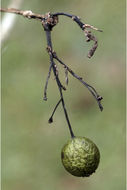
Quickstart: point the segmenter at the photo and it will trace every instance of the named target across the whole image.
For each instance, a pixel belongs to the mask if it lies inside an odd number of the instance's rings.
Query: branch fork
[[[24,11],[12,8],[8,8],[10,9],[0,9],[1,12],[5,12],[17,14],[21,15],[29,19],[35,19],[41,21],[43,27],[46,34],[47,44],[47,48],[46,48],[49,55],[50,61],[49,71],[48,74],[44,90],[44,100],[47,100],[47,92],[48,82],[52,71],[53,71],[60,95],[60,99],[56,105],[49,120],[49,123],[52,123],[54,114],[58,106],[62,103],[62,105],[67,123],[68,125],[71,136],[73,138],[75,137],[72,129],[68,115],[65,104],[63,94],[63,90],[67,90],[66,89],[62,84],[59,78],[59,75],[57,66],[55,62],[56,61],[64,67],[65,71],[65,77],[66,85],[68,85],[68,73],[69,73],[87,88],[92,95],[95,99],[96,100],[101,111],[103,110],[103,108],[101,104],[101,100],[103,99],[92,86],[85,82],[82,77],[79,76],[67,66],[64,62],[59,59],[55,51],[53,51],[51,35],[52,29],[58,24],[59,20],[59,16],[65,16],[71,18],[84,32],[86,38],[86,42],[93,41],[94,43],[93,47],[90,50],[88,54],[88,58],[90,58],[93,56],[98,45],[98,42],[96,38],[89,29],[92,29],[101,32],[103,31],[88,24],[84,24],[78,16],[73,15],[66,13],[60,12],[52,14],[49,12],[44,15],[38,14],[33,13],[31,10],[28,10]]]

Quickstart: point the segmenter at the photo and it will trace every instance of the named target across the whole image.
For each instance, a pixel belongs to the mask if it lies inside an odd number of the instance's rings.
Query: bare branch
[[[66,66],[65,69],[65,81],[68,86],[68,80],[69,82],[68,75],[68,70]]]
[[[61,84],[61,83],[57,74],[56,75],[56,71],[55,64],[53,58],[53,54],[51,53],[49,54],[50,56],[50,61],[52,64],[53,71],[54,73],[55,78],[56,76],[56,81],[60,94],[61,99],[64,112],[65,116],[69,129],[72,139],[73,138],[75,137],[70,123],[67,111],[66,109],[64,100],[63,95]],[[52,46],[51,33],[50,28],[49,31],[47,25],[45,30],[46,34],[48,48],[49,46],[52,53]]]
[[[94,40],[94,44],[93,46],[90,50],[88,54],[88,58],[91,58],[94,54],[94,53],[96,50],[98,46],[98,42],[96,38],[94,37],[95,36],[90,33],[92,32],[85,29],[88,28],[101,32],[103,31],[95,27],[88,24],[83,24],[85,23],[81,22],[81,19],[77,16],[65,13],[56,13],[52,15],[55,15],[53,16],[63,15],[68,17],[72,19],[73,21],[77,23],[80,28],[85,32],[86,40],[86,42],[88,42],[92,40],[93,42]]]
[[[51,14],[50,12],[45,14],[46,15],[36,14],[31,11],[32,10],[27,10],[25,11],[11,8],[9,9],[0,9],[1,12],[7,12],[16,14],[21,15],[27,18],[31,19],[35,19],[41,21],[41,22],[46,34],[47,44],[47,49],[50,59],[50,63],[49,70],[45,86],[44,91],[44,100],[47,100],[47,88],[49,79],[50,77],[51,71],[52,69],[55,77],[55,78],[59,91],[60,95],[60,99],[56,106],[55,107],[51,116],[49,119],[49,123],[52,123],[53,121],[53,116],[56,110],[60,103],[61,101],[65,116],[69,129],[70,133],[72,138],[75,137],[71,126],[68,114],[66,108],[63,95],[63,90],[67,90],[66,89],[61,83],[60,78],[59,80],[59,75],[56,63],[55,64],[54,59],[58,61],[59,63],[63,65],[65,70],[65,74],[66,84],[68,84],[68,72],[75,78],[79,80],[90,92],[96,100],[101,111],[103,110],[101,103],[102,98],[92,86],[87,83],[80,77],[75,73],[65,64],[58,58],[56,54],[53,50],[51,37],[51,33],[52,29],[58,22],[58,16],[62,15],[70,18],[75,22],[76,22],[79,27],[84,31],[86,37],[86,41],[88,42],[90,41],[94,41],[94,45],[93,46],[90,50],[88,54],[88,56],[90,59],[93,55],[98,45],[98,42],[94,35],[90,32],[92,31],[88,31],[87,28],[102,32],[98,29],[88,24],[83,24],[85,23],[81,22],[80,18],[77,16],[66,13],[57,13]]]
[[[47,101],[47,88],[49,79],[51,74],[52,64],[50,64],[48,75],[47,77],[45,86],[44,91],[44,95],[43,100]]]
[[[52,113],[52,114],[49,119],[48,122],[51,123],[53,122],[53,117],[56,110],[62,100],[60,99],[56,105]]]
[[[5,9],[3,8],[1,9],[0,10],[2,12],[12,13],[16,14],[21,15],[29,19],[39,19],[41,21],[46,17],[43,15],[34,13],[30,10],[25,10],[25,11],[12,8]]]
[[[100,32],[104,32],[103,31],[91,25],[87,24],[86,25],[85,23],[84,28],[89,28]]]

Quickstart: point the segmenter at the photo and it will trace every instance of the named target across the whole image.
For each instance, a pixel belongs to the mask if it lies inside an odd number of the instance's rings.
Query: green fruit
[[[75,137],[73,138],[67,142],[62,149],[61,156],[62,162],[66,170],[70,173],[75,176],[82,177],[87,177],[91,175],[97,169],[100,159],[100,154],[99,150],[95,144],[90,140],[88,138],[82,137]]]

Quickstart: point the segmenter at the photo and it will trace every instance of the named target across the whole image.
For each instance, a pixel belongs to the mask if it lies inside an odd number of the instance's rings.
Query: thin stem
[[[52,65],[53,70],[55,78],[56,78],[57,85],[60,93],[62,104],[65,116],[69,129],[72,139],[73,138],[75,137],[71,126],[67,112],[65,105],[64,99],[62,91],[61,83],[58,76],[56,72],[55,64],[53,59],[53,55],[50,52],[49,56],[50,54],[50,61]],[[48,31],[46,26],[46,30],[45,29],[47,40],[47,42],[48,48],[49,46],[52,53],[52,51],[52,45],[51,36],[51,32],[49,29]]]
[[[81,19],[77,16],[71,14],[60,12],[53,14],[53,16],[60,16],[61,15],[66,16],[73,19],[80,27],[83,31],[84,29],[84,23],[79,20]]]
[[[52,64],[50,64],[48,75],[46,81],[44,91],[44,95],[43,100],[47,101],[47,92],[48,82],[51,74]]]
[[[43,19],[44,21],[45,16],[43,15],[34,13],[30,10],[25,10],[25,11],[12,8],[5,9],[3,8],[1,9],[0,10],[1,12],[5,12],[17,14],[21,15],[30,19],[38,19],[42,21]]]
[[[53,122],[53,117],[56,110],[62,100],[60,99],[56,105],[52,113],[52,114],[49,119],[48,122],[51,123]]]
[[[60,12],[56,13],[54,13],[53,16],[65,16],[71,18],[80,26],[83,31],[84,29],[85,28],[89,28],[100,32],[104,32],[103,31],[93,26],[88,24],[83,24],[85,23],[81,22],[80,18],[78,16],[66,13]]]
[[[66,66],[65,68],[65,81],[68,86],[69,79],[68,78],[68,70]]]

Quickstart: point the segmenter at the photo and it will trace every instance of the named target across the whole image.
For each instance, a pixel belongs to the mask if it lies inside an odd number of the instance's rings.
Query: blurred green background
[[[48,121],[50,115],[59,98],[59,93],[52,73],[48,88],[48,102],[43,101],[43,91],[48,70],[49,64],[49,58],[46,50],[46,39],[45,34],[39,21],[25,19],[21,16],[17,16],[15,24],[7,40],[3,43],[1,52],[2,56],[2,155],[2,189],[5,190],[59,190],[85,190],[125,190],[125,0],[113,0],[61,0],[33,0],[29,1],[23,1],[21,9],[26,10],[31,10],[36,13],[57,12],[65,12],[74,14],[80,16],[83,22],[93,25],[103,30],[104,33],[94,32],[99,41],[99,46],[94,56],[90,59],[87,58],[87,54],[92,44],[86,43],[84,35],[77,25],[70,19],[65,17],[60,17],[59,23],[53,30],[52,35],[54,48],[61,59],[95,88],[104,98],[102,102],[104,108],[103,112],[100,112],[95,101],[89,92],[75,79],[69,75],[69,85],[64,95],[67,108],[70,119],[75,135],[80,136],[86,136],[96,143],[100,150],[101,156],[100,164],[95,174],[87,178],[79,178],[72,176],[66,172],[61,163],[61,149],[70,137],[68,128],[63,111],[60,105],[54,117],[54,123],[49,126]],[[6,0],[2,0],[2,7],[7,7],[10,1]],[[59,67],[61,78],[64,84],[64,75],[60,65]]]

